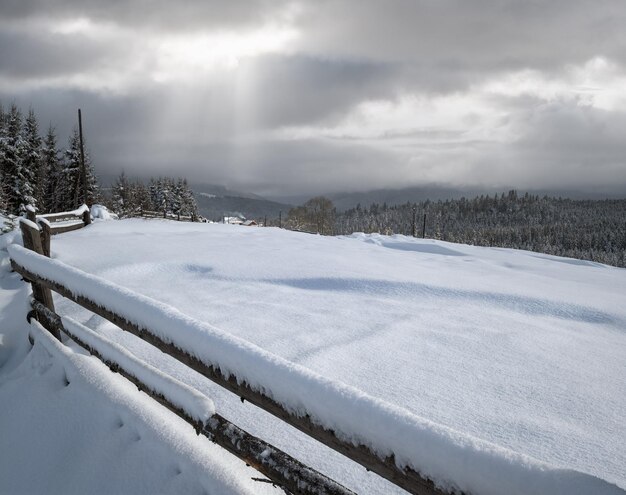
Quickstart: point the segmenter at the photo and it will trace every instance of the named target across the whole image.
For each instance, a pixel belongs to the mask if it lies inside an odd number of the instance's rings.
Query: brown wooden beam
[[[38,221],[37,223],[41,230],[40,234],[43,253],[45,257],[50,257],[51,228],[48,222],[44,221]]]
[[[39,215],[37,216],[42,217],[52,223],[69,220],[82,220],[82,216],[69,212],[63,212],[59,213],[52,213]]]
[[[78,223],[70,225],[62,226],[56,226],[53,224],[51,225],[50,232],[53,235],[64,233],[80,229],[86,226],[84,222],[81,223]]]
[[[24,247],[41,255],[44,254],[40,233],[38,228],[33,227],[31,222],[20,221],[20,226]],[[23,277],[27,280],[31,282],[32,290],[34,299],[42,304],[50,310],[54,312],[54,306],[51,291],[49,287],[39,283],[33,278]],[[53,335],[60,340],[60,334],[53,331]]]

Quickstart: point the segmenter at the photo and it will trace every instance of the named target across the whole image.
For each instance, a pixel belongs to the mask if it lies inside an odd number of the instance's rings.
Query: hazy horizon
[[[6,0],[0,2],[0,102],[34,108],[43,131],[50,121],[56,125],[62,145],[76,121],[76,109],[82,107],[86,139],[98,175],[112,176],[124,169],[130,175],[185,175],[192,182],[212,183],[273,198],[437,186],[457,190],[504,191],[508,189],[575,192],[610,197],[626,195],[626,37],[626,7],[619,0],[531,2],[474,0],[412,1],[233,2],[199,1],[166,4],[143,0],[129,2]]]

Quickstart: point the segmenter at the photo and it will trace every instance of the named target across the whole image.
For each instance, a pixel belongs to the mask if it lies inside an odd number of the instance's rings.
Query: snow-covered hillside
[[[52,238],[52,255],[59,260],[170,305],[194,317],[329,378],[351,385],[428,421],[509,450],[551,466],[580,471],[626,488],[626,420],[626,270],[580,261],[511,250],[482,248],[395,236],[361,235],[337,238],[296,233],[275,229],[138,220],[98,222],[87,228]],[[13,448],[26,456],[29,423],[42,430],[46,404],[72,411],[76,418],[96,417],[94,438],[107,446],[95,461],[111,466],[111,472],[120,474],[115,455],[129,446],[109,440],[105,426],[119,406],[145,431],[155,451],[153,471],[177,458],[192,459],[193,473],[187,482],[223,494],[213,483],[222,473],[234,491],[272,489],[250,481],[250,472],[206,441],[174,442],[175,433],[158,436],[151,428],[153,417],[141,418],[133,402],[110,406],[106,399],[117,394],[107,384],[91,402],[87,377],[76,396],[62,393],[63,371],[49,353],[37,345],[29,354],[26,337],[7,331],[0,346],[0,424],[3,433],[16,421],[23,429],[11,434],[12,444],[2,443],[1,475],[14,472],[14,463],[7,460]],[[210,396],[220,414],[361,493],[396,493],[400,490],[221,389],[100,318],[59,297],[56,308],[126,346],[139,356]],[[8,271],[6,252],[2,252],[2,329],[24,327],[27,287]],[[185,428],[154,406],[150,411],[174,432]],[[80,446],[92,437],[79,429],[69,437]],[[135,455],[124,469],[142,470],[142,455]],[[31,420],[9,402],[38,412]],[[64,431],[60,412],[51,426],[57,432]],[[202,482],[194,481],[202,466],[208,466]],[[79,370],[87,358],[72,356]],[[150,491],[144,478],[135,491]],[[26,388],[37,391],[29,400],[23,397]],[[183,491],[187,485],[171,485],[171,491]],[[210,454],[200,462],[198,457],[205,447]],[[53,485],[71,491],[72,484]]]

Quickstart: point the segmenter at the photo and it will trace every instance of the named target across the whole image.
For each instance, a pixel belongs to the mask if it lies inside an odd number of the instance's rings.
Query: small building
[[[245,220],[242,225],[247,226],[258,226],[258,223],[254,220]]]

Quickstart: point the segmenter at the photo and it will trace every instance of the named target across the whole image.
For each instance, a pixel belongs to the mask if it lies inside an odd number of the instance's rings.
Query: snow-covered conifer
[[[42,161],[44,169],[45,181],[43,189],[43,203],[39,208],[45,212],[57,212],[62,211],[61,199],[59,196],[58,186],[63,179],[63,166],[59,154],[57,143],[57,139],[54,127],[50,125],[42,146]]]
[[[32,183],[32,179],[22,165],[26,148],[26,144],[23,135],[23,120],[21,112],[14,103],[5,119],[5,135],[2,148],[2,162],[1,167],[8,211],[14,214],[19,214],[27,204],[34,202]]]
[[[29,196],[24,196],[24,200],[36,207],[40,207],[42,202],[44,181],[44,169],[41,154],[41,147],[42,141],[39,134],[38,123],[33,109],[31,108],[24,123],[23,134],[24,144],[22,160],[22,172],[24,179],[23,191]]]

